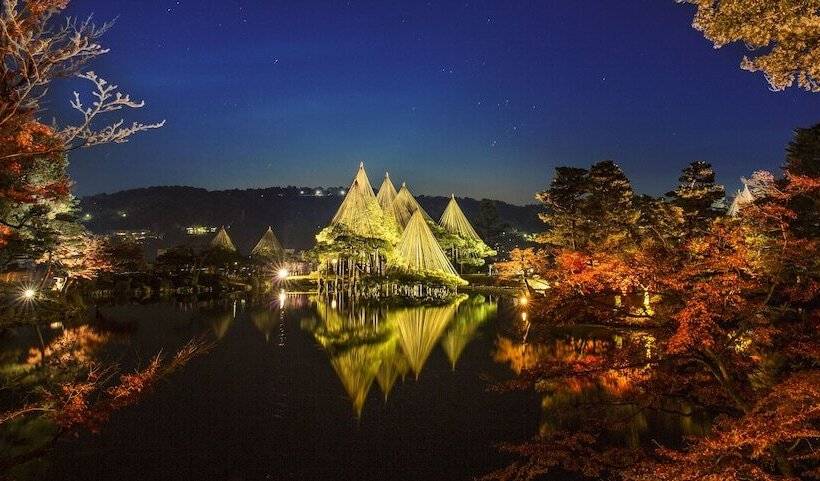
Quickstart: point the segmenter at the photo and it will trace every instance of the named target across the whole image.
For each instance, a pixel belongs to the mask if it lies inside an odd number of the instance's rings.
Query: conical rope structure
[[[391,205],[397,194],[397,192],[389,176],[389,173],[385,173],[385,177],[376,197],[383,211],[387,213],[392,211]]]
[[[359,236],[369,238],[378,238],[382,237],[387,224],[384,214],[374,193],[365,170],[363,162],[361,163],[358,171],[341,205],[331,221],[331,225],[343,225],[352,233]]]
[[[401,229],[405,229],[409,223],[414,213],[420,211],[425,220],[431,220],[431,218],[424,210],[413,196],[408,187],[403,183],[400,189],[390,207]]]
[[[458,235],[464,238],[481,241],[480,237],[464,214],[453,195],[448,204],[440,219],[439,224],[450,233]]]
[[[251,255],[266,257],[281,257],[284,253],[283,247],[274,233],[270,225],[267,230],[260,239],[251,252]]]
[[[449,274],[455,277],[459,276],[434,236],[421,211],[417,210],[413,215],[410,221],[405,229],[397,246],[399,260],[405,268],[413,272],[430,273],[428,272]]]
[[[211,248],[220,249],[233,252],[238,251],[223,225],[209,244]]]

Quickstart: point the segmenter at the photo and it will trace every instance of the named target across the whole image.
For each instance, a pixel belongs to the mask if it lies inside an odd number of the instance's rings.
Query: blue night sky
[[[348,183],[363,159],[375,185],[387,168],[395,181],[406,180],[414,192],[496,198],[524,204],[548,183],[555,165],[586,165],[602,159],[616,159],[641,192],[661,193],[675,184],[680,168],[693,159],[710,161],[730,190],[737,187],[739,177],[757,169],[778,169],[793,128],[820,122],[820,95],[800,91],[770,92],[763,76],[738,69],[743,47],[735,46],[717,50],[690,26],[694,8],[667,0],[392,2],[376,1],[74,0],[70,13],[82,16],[92,13],[98,21],[119,18],[102,42],[112,51],[90,67],[149,105],[129,115],[128,120],[167,120],[166,128],[141,135],[130,143],[74,153],[71,171],[81,195],[152,185],[191,185],[217,189],[281,185],[339,185]],[[72,80],[50,90],[50,107],[60,120],[72,89],[79,87]]]

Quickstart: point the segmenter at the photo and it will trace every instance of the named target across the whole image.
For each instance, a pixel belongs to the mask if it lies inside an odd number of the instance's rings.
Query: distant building
[[[195,236],[211,234],[216,233],[218,228],[214,226],[190,226],[186,228],[186,233],[189,235]]]

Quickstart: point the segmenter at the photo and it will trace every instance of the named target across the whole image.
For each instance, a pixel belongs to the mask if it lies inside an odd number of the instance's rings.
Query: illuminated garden
[[[93,0],[0,0],[0,480],[164,480],[799,481],[820,479],[820,0],[696,0],[577,4],[570,2],[220,2]]]

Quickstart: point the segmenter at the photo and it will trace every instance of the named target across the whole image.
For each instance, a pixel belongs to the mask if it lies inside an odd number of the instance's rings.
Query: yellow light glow
[[[525,306],[528,304],[528,297],[526,296],[522,296],[521,298],[520,296],[519,303],[520,305]]]
[[[26,300],[30,300],[34,299],[37,293],[35,289],[31,288],[25,288],[22,293],[22,297]]]
[[[279,299],[278,297],[280,307],[284,307],[287,299],[287,295],[285,290],[283,288],[279,293]]]
[[[280,279],[284,279],[288,277],[289,276],[289,272],[288,269],[284,268],[282,268],[277,271],[277,278]]]
[[[521,315],[522,321],[527,321],[527,316],[528,318],[527,312],[522,312]]]

